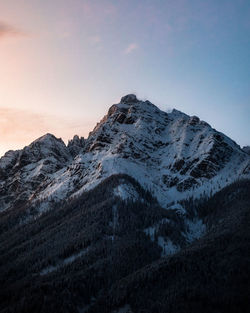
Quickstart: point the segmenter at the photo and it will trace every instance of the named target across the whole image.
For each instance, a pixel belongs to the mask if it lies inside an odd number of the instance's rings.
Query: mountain
[[[175,109],[170,113],[163,112],[150,102],[138,100],[135,95],[127,95],[122,98],[120,103],[112,105],[105,116],[96,126],[86,139],[75,136],[66,147],[62,140],[48,134],[38,139],[22,150],[8,152],[0,160],[0,181],[1,209],[6,209],[22,203],[34,203],[42,200],[41,212],[50,208],[50,203],[56,202],[79,195],[84,191],[90,190],[112,174],[127,174],[133,177],[145,188],[151,191],[163,207],[174,201],[192,196],[198,197],[203,194],[212,194],[239,178],[250,177],[249,156],[236,143],[226,136],[212,128],[205,122],[194,116],[191,117]]]
[[[191,117],[175,109],[170,113],[163,112],[150,102],[138,100],[135,95],[127,95],[117,104],[112,105],[106,114],[86,139],[76,135],[68,144],[48,133],[21,150],[7,152],[0,160],[0,312],[8,313],[21,312],[119,313],[160,312],[184,313],[189,312],[249,312],[250,276],[250,214],[250,156],[246,148],[242,149],[232,140],[195,116]]]

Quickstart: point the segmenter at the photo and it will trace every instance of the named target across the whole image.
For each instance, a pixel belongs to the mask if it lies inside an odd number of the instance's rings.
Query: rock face
[[[21,150],[8,152],[0,159],[0,204],[2,209],[28,201],[32,198],[36,198],[35,194],[42,186],[46,186],[48,180],[68,163],[72,158],[70,153],[63,141],[50,134],[46,134],[33,142],[28,146]]]
[[[237,179],[250,176],[249,154],[244,151],[232,140],[195,116],[191,117],[175,109],[170,113],[163,112],[149,101],[139,101],[134,94],[122,97],[120,103],[111,106],[107,114],[96,126],[87,139],[76,136],[66,146],[62,140],[48,134],[38,139],[22,150],[8,152],[0,159],[0,209],[10,208],[14,203],[22,201],[42,201],[44,207],[49,207],[50,201],[57,201],[81,194],[85,190],[90,190],[112,174],[127,174],[133,177],[145,188],[151,190],[163,207],[174,200],[207,193],[211,194]]]
[[[72,140],[69,140],[68,145],[69,146],[67,146],[72,156],[76,156],[78,154],[83,150],[85,143],[85,141],[83,137],[79,138],[79,136],[77,135],[75,135]]]
[[[243,151],[250,155],[250,146],[244,146],[242,149]]]

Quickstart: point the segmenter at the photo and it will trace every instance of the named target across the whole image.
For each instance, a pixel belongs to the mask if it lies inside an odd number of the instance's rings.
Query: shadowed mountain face
[[[250,276],[250,214],[250,157],[247,146],[243,150],[229,138],[213,129],[206,123],[176,110],[166,114],[150,102],[138,100],[135,95],[127,95],[117,104],[111,106],[107,114],[96,126],[87,139],[76,136],[66,146],[62,140],[48,134],[38,139],[22,150],[8,152],[0,160],[0,312],[33,312],[108,313],[171,312],[175,313],[226,312],[249,312]]]

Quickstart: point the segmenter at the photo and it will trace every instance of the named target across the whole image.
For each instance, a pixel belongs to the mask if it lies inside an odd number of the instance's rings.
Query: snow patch
[[[114,195],[119,197],[123,200],[131,200],[135,201],[139,199],[139,196],[137,192],[132,185],[124,184],[122,184],[113,189],[115,190],[113,191]]]
[[[78,253],[74,254],[71,256],[64,259],[59,263],[57,265],[53,266],[52,265],[47,267],[43,269],[40,273],[41,276],[46,275],[50,273],[59,269],[60,268],[73,262],[77,259],[81,257],[87,253],[89,249],[90,248],[86,248],[84,249]]]
[[[162,252],[161,254],[162,256],[166,256],[171,255],[177,253],[180,249],[180,247],[176,245],[174,245],[172,241],[169,239],[165,240],[162,236],[159,236],[158,239],[158,245],[162,248]]]
[[[150,238],[153,242],[155,239],[155,235],[159,230],[160,226],[163,224],[165,224],[169,222],[169,219],[167,218],[165,218],[163,219],[154,225],[149,227],[145,229],[144,228],[144,233],[145,231],[146,235],[150,236]]]
[[[200,238],[204,235],[206,230],[206,226],[201,219],[197,219],[191,220],[187,219],[189,220],[186,220],[186,224],[188,228],[187,232],[184,235],[189,243],[193,242],[195,240]]]
[[[157,243],[162,249],[162,251],[161,256],[165,256],[173,254],[179,251],[180,249],[180,247],[176,245],[174,245],[172,241],[169,239],[165,240],[162,236],[156,236],[157,233],[161,225],[169,222],[169,218],[165,218],[163,219],[154,225],[144,229],[144,231],[146,234],[146,235],[150,236],[151,241],[155,242],[156,238],[157,239]]]

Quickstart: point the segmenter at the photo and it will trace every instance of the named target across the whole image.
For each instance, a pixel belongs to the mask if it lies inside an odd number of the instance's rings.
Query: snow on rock
[[[85,140],[76,136],[66,146],[62,140],[48,134],[38,139],[22,150],[8,152],[0,160],[0,209],[10,208],[17,200],[37,202],[37,200],[48,203],[49,209],[49,201],[60,201],[67,198],[77,196],[83,192],[93,188],[106,178],[114,174],[126,174],[132,176],[146,189],[150,190],[164,208],[172,202],[190,197],[198,198],[205,194],[210,195],[239,178],[250,177],[250,156],[228,137],[214,129],[208,124],[195,116],[191,117],[175,109],[169,113],[162,111],[149,101],[138,100],[135,95],[128,95],[123,97],[119,103],[111,106],[107,113]],[[135,190],[121,185],[113,192],[123,198],[137,198]]]
[[[72,158],[68,150],[63,141],[50,134],[47,134],[39,138],[23,149],[18,151],[9,151],[0,160],[0,209],[6,209],[20,202],[29,201],[33,199],[38,199],[40,193],[47,185],[53,176],[68,163],[72,161]]]

